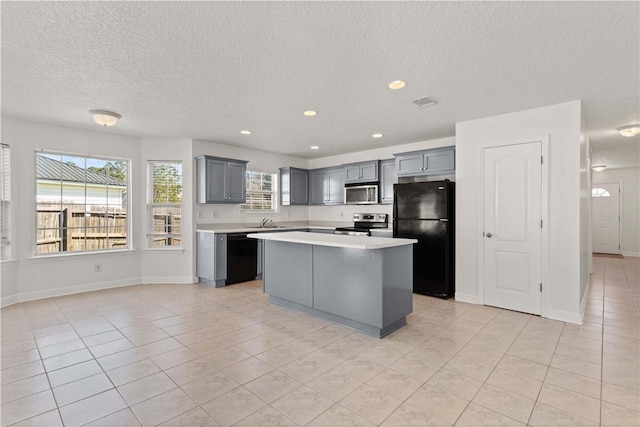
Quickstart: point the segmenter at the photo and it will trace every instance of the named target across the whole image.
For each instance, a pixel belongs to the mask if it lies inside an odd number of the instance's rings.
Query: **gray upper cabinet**
[[[197,203],[244,203],[246,199],[246,161],[206,156],[200,156],[196,158],[197,174]]]
[[[447,174],[455,172],[455,146],[420,151],[395,154],[396,171],[397,177],[406,176],[415,176],[439,174]]]
[[[344,169],[341,167],[318,169],[310,171],[310,205],[328,205],[343,204],[344,200]]]
[[[284,168],[280,168],[280,200],[281,205],[309,205],[309,172],[308,170],[291,167],[286,167]]]
[[[373,182],[378,181],[378,160],[373,161],[349,164],[343,165],[344,171],[344,183]]]
[[[380,192],[379,204],[389,204],[394,202],[393,184],[397,183],[396,167],[396,163],[395,159],[389,159],[380,161],[380,186],[379,184]]]

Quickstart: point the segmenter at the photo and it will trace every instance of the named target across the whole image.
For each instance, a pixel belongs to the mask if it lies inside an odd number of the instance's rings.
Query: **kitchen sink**
[[[249,227],[247,228],[262,229],[271,229],[288,228],[292,228],[288,226],[278,225],[267,225],[265,226],[255,226]]]

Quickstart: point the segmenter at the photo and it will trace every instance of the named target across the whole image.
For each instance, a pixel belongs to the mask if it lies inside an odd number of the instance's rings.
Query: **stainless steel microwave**
[[[367,184],[369,185],[364,185],[346,186],[344,189],[344,198],[345,204],[378,204],[378,193],[379,193],[377,184]]]

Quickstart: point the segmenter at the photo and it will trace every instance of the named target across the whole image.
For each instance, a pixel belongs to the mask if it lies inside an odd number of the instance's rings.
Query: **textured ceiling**
[[[640,121],[640,4],[636,2],[25,2],[2,2],[2,112],[10,116],[80,127],[95,128],[88,115],[89,109],[110,109],[123,115],[118,126],[103,131],[130,135],[197,138],[308,158],[325,156],[454,135],[455,122],[580,99],[584,101],[586,123],[594,149],[594,161],[601,155],[624,166],[624,161],[639,164],[640,137],[629,139],[617,135],[614,128]],[[438,101],[438,105],[422,109],[410,103],[413,99],[428,95]],[[406,89],[391,92],[386,85],[395,78],[407,81]],[[309,119],[301,114],[306,109],[318,110],[318,116]],[[385,134],[380,140],[370,138],[376,131]],[[240,135],[242,129],[252,130],[253,136]],[[319,145],[322,150],[310,151],[309,145]]]

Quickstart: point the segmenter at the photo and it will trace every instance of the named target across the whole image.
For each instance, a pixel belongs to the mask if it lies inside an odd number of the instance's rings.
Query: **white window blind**
[[[149,161],[147,165],[147,180],[148,222],[147,243],[148,247],[182,247],[181,228],[183,194],[182,179],[182,163],[175,161]]]
[[[128,181],[129,161],[122,159],[108,159],[56,153],[36,152],[36,234],[35,251],[36,255],[73,252],[104,251],[129,248],[128,229]]]
[[[0,226],[0,259],[4,260],[10,258],[10,242],[11,238],[10,231],[10,213],[11,191],[10,151],[8,144],[0,144]]]
[[[241,205],[242,211],[249,211],[262,212],[275,211],[277,207],[277,175],[273,174],[258,172],[246,171],[246,203]]]

